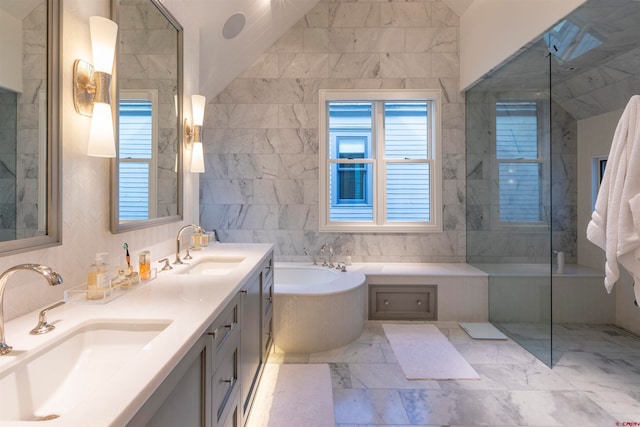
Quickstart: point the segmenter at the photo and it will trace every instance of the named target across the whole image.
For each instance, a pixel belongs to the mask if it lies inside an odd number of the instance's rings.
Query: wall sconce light
[[[205,172],[203,149],[202,140],[201,136],[204,117],[204,113],[206,101],[206,97],[199,95],[192,95],[192,106],[193,126],[189,126],[188,120],[186,118],[184,122],[185,136],[185,148],[192,150],[191,157],[191,164],[190,171],[193,173],[201,173]]]
[[[106,18],[98,16],[89,17],[93,59],[93,65],[78,59],[74,64],[73,88],[74,106],[79,114],[92,117],[89,139],[88,155],[98,157],[115,157],[116,155],[113,119],[110,97],[110,88],[118,27],[116,23]]]

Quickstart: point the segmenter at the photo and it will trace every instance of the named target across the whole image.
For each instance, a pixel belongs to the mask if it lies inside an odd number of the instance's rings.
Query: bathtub
[[[308,353],[326,351],[346,345],[358,338],[363,331],[365,318],[366,278],[361,272],[344,272],[319,266],[314,266],[309,263],[284,263],[276,262],[274,274],[274,344],[278,350],[287,353]]]
[[[574,264],[566,265],[563,274],[557,274],[555,265],[528,263],[526,264],[472,264],[477,268],[489,273],[489,281],[490,321],[495,322],[548,322],[552,319],[554,323],[586,323],[607,324],[615,322],[615,299],[613,295],[608,295],[603,284],[604,276],[602,272],[588,267]]]

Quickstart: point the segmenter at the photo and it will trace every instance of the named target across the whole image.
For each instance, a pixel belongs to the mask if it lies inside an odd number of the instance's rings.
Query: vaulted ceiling
[[[640,94],[640,0],[589,0],[564,19],[553,29],[542,38],[534,42],[518,56],[476,85],[473,89],[496,91],[548,91],[551,87],[551,97],[576,119],[580,120],[623,108],[633,94]],[[550,56],[548,44],[552,46]]]
[[[212,0],[191,0],[198,20],[197,25],[200,29],[200,93],[211,99],[252,64],[317,4],[320,0],[216,0],[214,6]],[[461,15],[474,0],[443,0],[456,14]],[[241,30],[235,37],[226,38],[222,31],[234,33]],[[244,15],[244,25],[242,25],[243,17],[237,13]]]

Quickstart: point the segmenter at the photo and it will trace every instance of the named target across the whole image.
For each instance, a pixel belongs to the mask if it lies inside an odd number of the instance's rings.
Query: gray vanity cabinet
[[[245,424],[252,405],[256,390],[271,344],[271,331],[273,275],[272,270],[273,261],[271,256],[262,263],[258,273],[241,291],[242,306],[241,361],[240,371],[242,414],[242,424]]]
[[[263,367],[271,345],[271,328],[273,285],[272,254],[261,264],[257,272],[230,301],[180,362],[129,423],[128,427],[148,426],[157,427],[241,427],[246,423]]]
[[[127,425],[129,427],[147,426],[152,427],[200,427],[210,425],[210,404],[206,396],[205,390],[210,387],[209,360],[212,349],[210,336],[204,335],[196,343]]]
[[[242,300],[238,293],[213,323],[209,330],[209,334],[213,337],[213,342],[211,355],[211,370],[210,393],[212,426],[240,426],[240,399],[241,384],[239,375],[240,370],[242,322],[241,318]]]
[[[261,322],[260,309],[261,299],[260,274],[250,281],[241,291],[242,309],[242,321],[243,329],[241,335],[241,361],[240,366],[241,398],[243,413],[243,420],[246,419],[252,400],[253,392],[260,366],[261,360],[260,344]]]
[[[261,338],[262,346],[262,361],[265,362],[266,360],[273,341],[273,311],[274,289],[273,266],[273,261],[270,257],[262,266],[262,274],[261,278],[262,282],[262,334]]]

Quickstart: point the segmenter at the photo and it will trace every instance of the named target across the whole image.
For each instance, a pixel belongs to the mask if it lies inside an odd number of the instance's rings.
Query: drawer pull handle
[[[272,298],[271,296],[267,298],[267,300],[270,304],[273,300],[273,296]]]
[[[385,300],[384,303],[384,305],[389,305],[390,304],[389,300]]]
[[[243,294],[248,294],[248,290],[244,289],[245,290],[241,290],[240,293]]]
[[[418,306],[422,306],[422,304],[423,304],[421,300],[417,300],[417,304]]]
[[[218,329],[217,329],[212,332],[208,332],[207,334],[211,336],[215,339],[218,331]]]
[[[236,323],[234,321],[233,323],[222,326],[226,328],[227,328],[231,330],[235,327]]]
[[[233,383],[233,379],[230,379],[226,380],[221,380],[221,382],[225,383],[229,383],[229,384]]]

